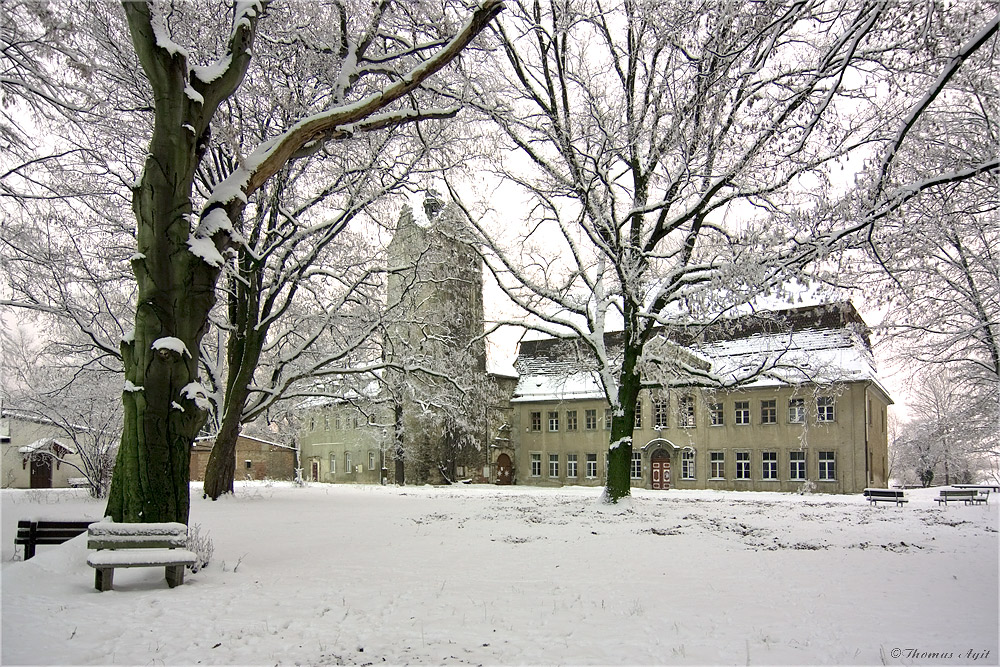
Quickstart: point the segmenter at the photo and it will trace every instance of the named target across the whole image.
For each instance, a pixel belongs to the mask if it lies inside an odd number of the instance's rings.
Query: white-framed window
[[[669,399],[666,397],[657,397],[652,399],[653,427],[659,429],[668,428]]]
[[[641,479],[642,475],[642,454],[638,451],[633,451],[632,453],[630,469],[630,477],[633,479]]]
[[[337,463],[336,454],[331,453],[329,457],[329,463],[330,473],[335,474],[337,470]]]
[[[761,463],[762,467],[761,478],[764,480],[778,480],[778,455],[776,451],[763,451],[761,454]]]
[[[541,432],[541,411],[532,411],[530,414],[530,430],[533,432]]]
[[[776,399],[767,399],[761,401],[761,424],[777,424],[777,403]]]
[[[750,451],[736,451],[735,456],[736,469],[735,478],[741,480],[747,480],[751,479],[751,468]]]
[[[374,451],[370,451],[369,453],[368,470],[376,470],[376,455]]]
[[[638,430],[642,429],[642,401],[637,399],[635,407],[634,424],[634,429]]]
[[[788,419],[789,423],[798,424],[805,423],[805,402],[803,398],[790,398],[788,404]]]
[[[537,452],[532,452],[530,455],[531,477],[541,477],[541,453]]]
[[[750,401],[734,401],[734,423],[738,425],[748,425],[751,423],[750,418]]]
[[[835,398],[832,396],[819,396],[817,399],[817,422],[831,422],[835,421]]]
[[[329,431],[330,429],[330,418],[327,414],[327,416],[324,416],[324,430]]]
[[[316,421],[314,417],[311,417],[309,423],[309,430],[312,431],[316,430]]]
[[[828,481],[832,481],[836,480],[836,464],[834,451],[820,451],[818,454],[819,470],[818,480]]]
[[[340,416],[339,415],[335,417],[335,429],[338,430],[342,430],[343,426],[342,425],[342,420]]]
[[[548,414],[548,428],[549,432],[559,432],[559,411],[549,411]]]
[[[245,469],[249,470],[252,469],[253,464],[252,460],[246,460],[244,461]]]
[[[720,426],[724,425],[724,408],[722,403],[709,403],[710,424],[713,426]]]
[[[604,415],[604,429],[610,431],[612,426],[612,411],[610,408],[606,408]]]
[[[567,454],[567,477],[574,478],[578,476],[578,454]]]
[[[695,397],[692,395],[685,395],[678,398],[678,427],[691,428],[696,426],[695,415]]]
[[[802,451],[791,451],[789,454],[789,480],[801,481],[806,480],[806,452]]]
[[[588,453],[586,456],[586,477],[592,479],[597,477],[597,453]]]
[[[351,456],[350,452],[345,452],[345,473],[351,473],[353,469],[352,468],[352,463]]]
[[[577,410],[570,410],[566,412],[566,431],[578,431],[578,425]]]
[[[549,476],[554,478],[559,476],[559,454],[549,454]]]
[[[690,480],[696,479],[695,460],[695,451],[688,449],[682,450],[681,459],[681,479]]]
[[[585,429],[589,431],[597,429],[597,409],[586,409],[585,412]]]
[[[710,468],[710,475],[711,479],[725,479],[725,453],[722,451],[714,451],[709,452]]]

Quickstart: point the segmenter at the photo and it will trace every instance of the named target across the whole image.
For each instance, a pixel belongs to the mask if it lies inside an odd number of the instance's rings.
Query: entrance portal
[[[498,457],[496,462],[497,468],[497,478],[496,483],[500,485],[508,485],[512,484],[513,478],[513,469],[510,457],[505,453],[501,453]]]
[[[651,456],[651,465],[652,489],[657,490],[668,490],[670,487],[670,455],[664,449],[657,449]]]

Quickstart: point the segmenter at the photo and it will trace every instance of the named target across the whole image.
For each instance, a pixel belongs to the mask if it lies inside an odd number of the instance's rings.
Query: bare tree
[[[496,30],[504,63],[502,85],[480,108],[500,132],[493,161],[502,177],[519,185],[531,208],[522,234],[492,244],[489,266],[502,288],[542,329],[554,335],[580,337],[593,353],[604,392],[613,409],[606,497],[612,502],[629,494],[629,468],[635,400],[642,385],[638,368],[654,354],[647,346],[660,326],[709,322],[736,311],[765,291],[780,295],[785,282],[850,239],[856,226],[824,203],[833,197],[829,176],[843,158],[877,140],[888,141],[894,108],[891,99],[874,100],[872,91],[892,76],[894,55],[905,53],[907,35],[894,27],[910,8],[848,2],[760,3],[604,2],[582,0],[567,2],[522,2],[514,5]],[[623,327],[620,349],[609,350],[604,336],[609,327]],[[705,375],[679,357],[663,360],[689,376]],[[497,237],[483,226],[483,237]]]
[[[122,407],[117,395],[121,385],[118,376],[87,364],[67,353],[67,345],[41,345],[36,342],[32,324],[18,325],[9,322],[0,335],[0,366],[4,379],[0,400],[9,413],[12,409],[19,416],[51,425],[62,430],[73,444],[74,457],[58,456],[53,450],[40,455],[52,456],[54,462],[74,468],[87,482],[90,493],[97,498],[106,497],[109,487],[122,424]],[[84,345],[85,354],[92,353],[94,348]],[[70,330],[67,334],[79,337],[81,333]]]

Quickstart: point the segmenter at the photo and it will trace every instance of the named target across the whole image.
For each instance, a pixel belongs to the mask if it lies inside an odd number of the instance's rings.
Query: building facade
[[[295,447],[268,441],[241,433],[237,438],[235,479],[258,480],[294,480],[297,465]],[[214,444],[214,438],[198,438],[192,446],[190,464],[190,479],[194,481],[204,481],[207,464]]]
[[[853,493],[888,483],[887,408],[892,402],[877,377],[865,326],[850,303],[824,307],[793,309],[770,314],[767,327],[749,321],[726,327],[727,333],[684,344],[717,378],[732,375],[733,369],[753,367],[762,370],[737,387],[715,388],[677,378],[667,385],[642,390],[636,412],[631,472],[633,486],[651,489],[708,489]],[[561,340],[522,341],[517,366],[521,376],[513,400],[515,420],[510,451],[497,454],[509,456],[514,483],[555,486],[569,484],[601,486],[605,483],[611,412],[593,374],[572,369],[557,351]]]
[[[64,430],[52,422],[5,410],[0,415],[0,448],[2,455],[0,466],[0,482],[3,488],[55,488],[86,485],[86,480],[81,470],[83,462],[75,451],[73,443]]]

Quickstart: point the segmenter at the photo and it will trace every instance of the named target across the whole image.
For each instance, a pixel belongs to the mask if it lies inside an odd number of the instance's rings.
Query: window
[[[709,405],[710,419],[711,426],[719,426],[724,425],[724,411],[722,403],[710,403]]]
[[[710,474],[712,479],[725,479],[725,474],[724,469],[725,459],[724,452],[720,451],[710,452]]]
[[[541,412],[530,412],[530,427],[531,431],[536,432],[541,431]]]
[[[315,420],[315,418],[310,418],[309,425],[309,430],[313,431],[316,427]]]
[[[585,411],[585,430],[597,430],[597,409],[589,409]]]
[[[578,454],[567,454],[567,477],[576,478],[578,475]]]
[[[745,480],[751,479],[751,472],[750,451],[741,451],[735,453],[736,465],[736,479]]]
[[[682,452],[681,459],[681,478],[683,479],[692,480],[696,478],[695,471],[695,451],[687,449]]]
[[[354,416],[353,419],[353,426],[354,430],[359,428],[359,420],[358,416]]]
[[[832,481],[836,479],[835,451],[820,451],[818,455],[819,467],[819,480]]]
[[[736,401],[734,405],[735,418],[734,420],[737,425],[750,425],[750,401]]]
[[[656,429],[668,428],[668,416],[669,402],[667,398],[662,397],[652,399],[653,421],[653,427]]]
[[[572,410],[566,412],[566,431],[578,431],[578,425],[577,410]]]
[[[605,410],[605,419],[604,426],[605,430],[611,430],[612,424],[612,410],[609,408]]]
[[[765,451],[761,453],[762,467],[762,471],[761,476],[763,480],[778,480],[778,459],[777,452],[773,451]]]
[[[369,454],[368,470],[376,470],[376,456],[374,451],[370,451]]]
[[[345,452],[345,473],[351,474],[352,470],[352,465],[351,456],[350,452]]]
[[[642,467],[641,452],[635,451],[632,453],[630,475],[631,479],[641,479],[642,475]]]
[[[245,460],[245,469],[249,470],[252,469],[252,460]]]
[[[597,478],[597,453],[588,453],[586,456],[586,478]]]
[[[761,424],[773,424],[777,423],[777,414],[776,399],[761,400]]]
[[[804,399],[800,398],[789,399],[788,410],[788,417],[789,423],[805,423],[805,410]]]
[[[531,477],[541,477],[541,453],[531,453]]]
[[[331,453],[329,459],[330,474],[335,474],[337,466],[336,455],[333,453]]]
[[[828,396],[817,397],[817,421],[822,422],[831,422],[835,421],[835,401],[834,397]]]
[[[635,412],[634,429],[638,430],[642,429],[642,401],[637,399],[635,407]]]
[[[559,454],[549,454],[549,477],[559,477]]]
[[[695,427],[695,400],[693,395],[685,395],[678,398],[678,426],[688,428]]]
[[[803,451],[793,451],[789,453],[789,479],[800,481],[806,479],[806,453]]]
[[[329,416],[324,416],[324,430],[329,431],[330,429],[330,420]]]
[[[559,432],[559,411],[549,411],[548,414],[548,430],[551,432]]]
[[[338,430],[342,430],[342,421],[340,416],[335,417],[335,429]]]

